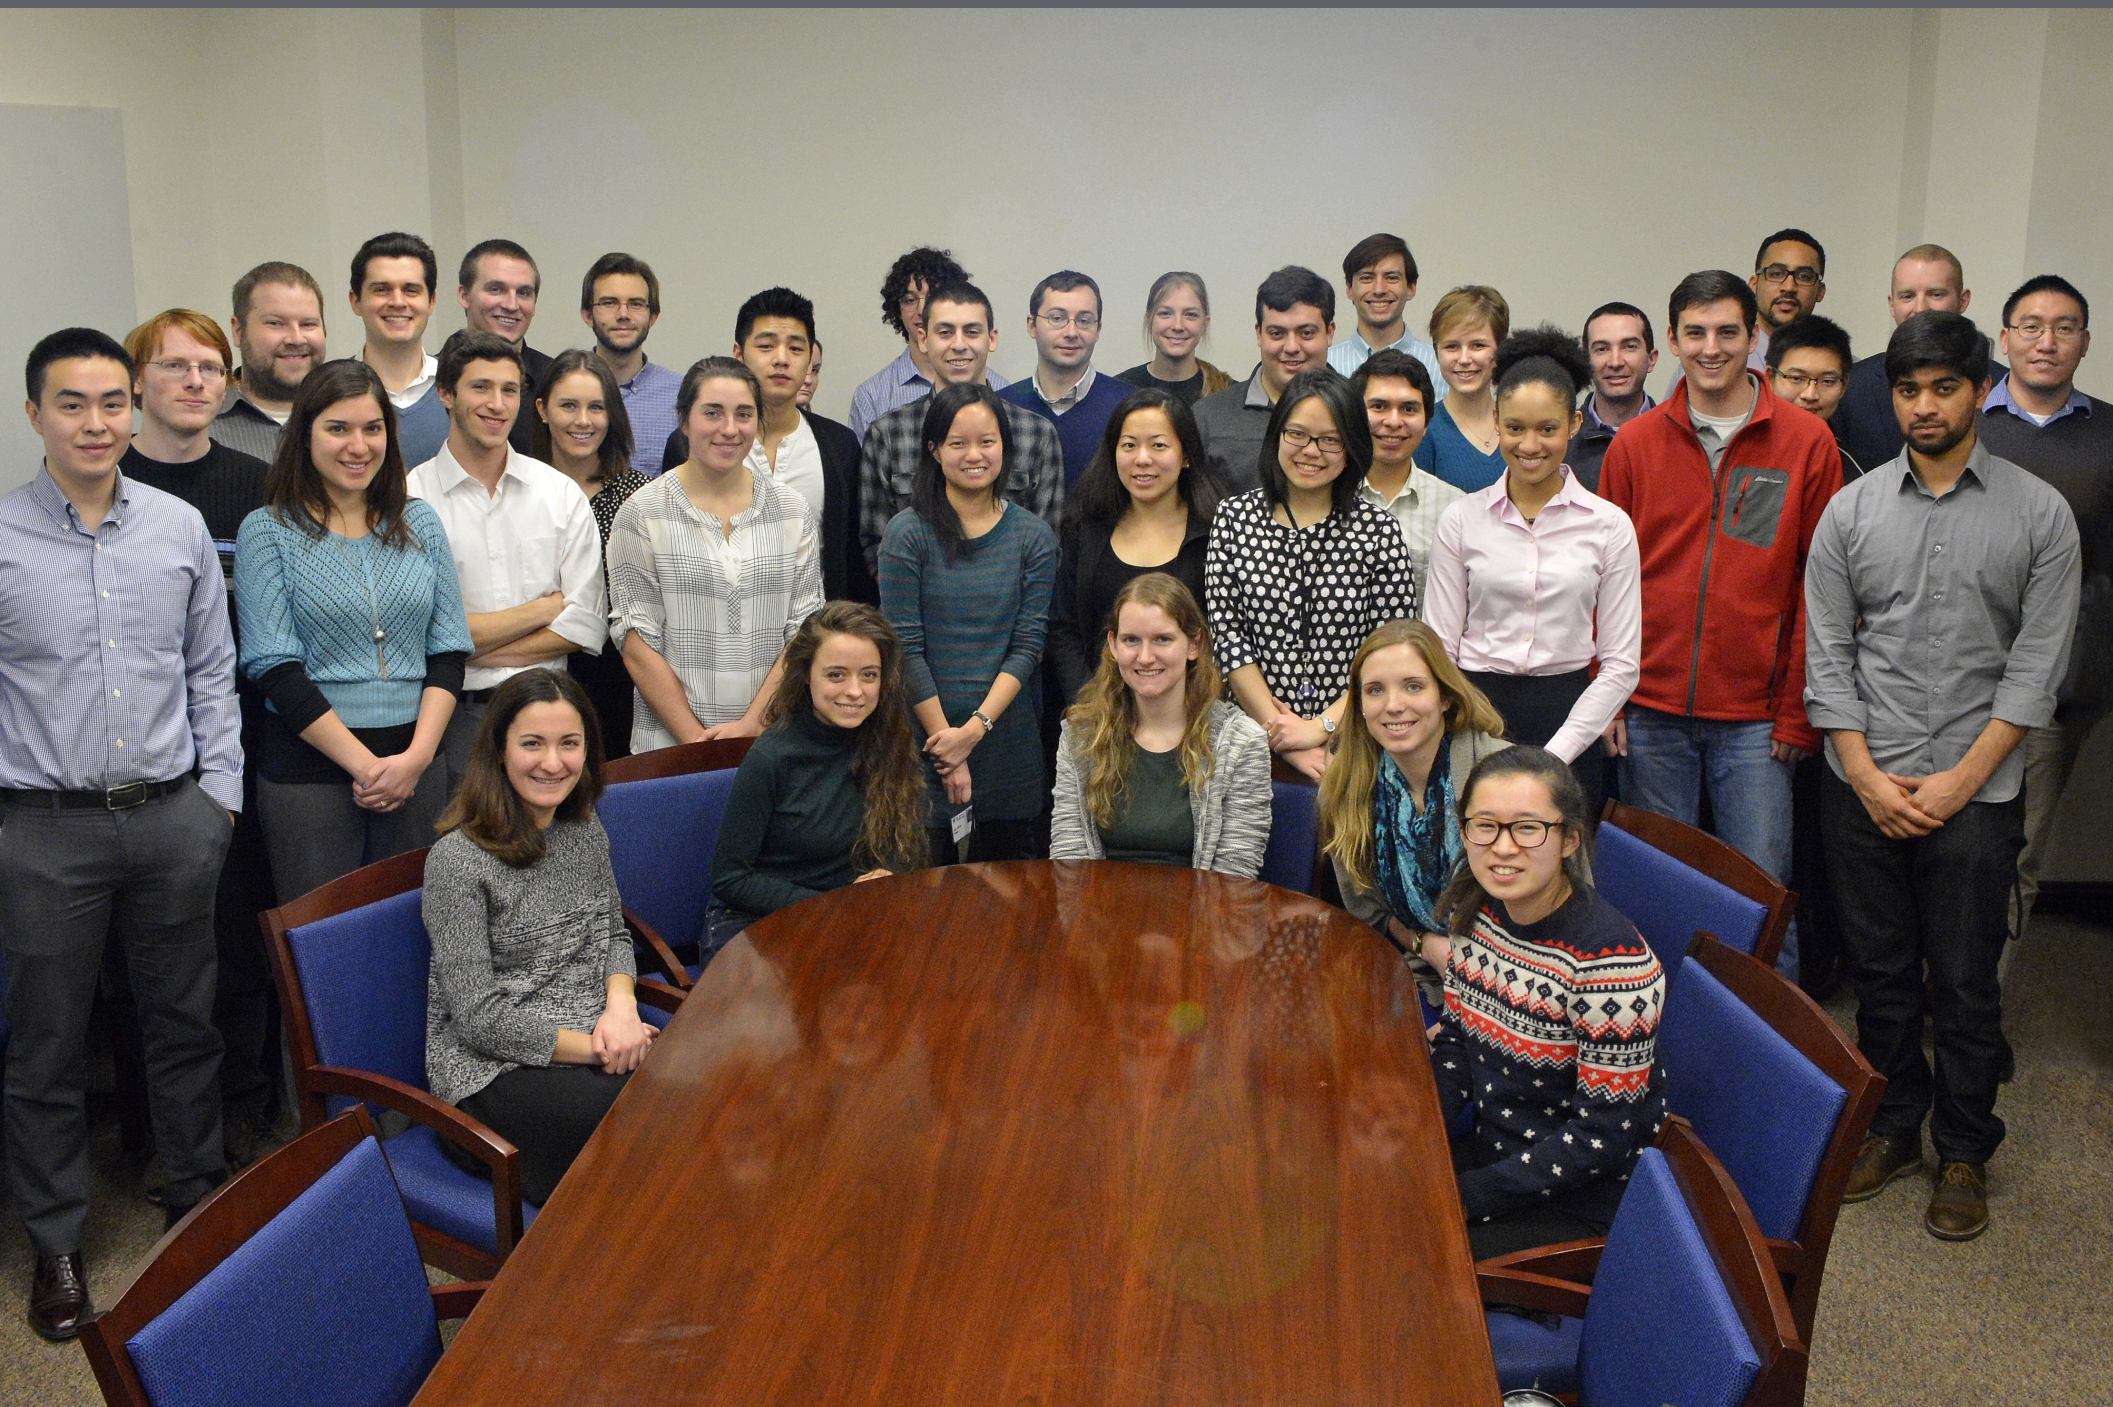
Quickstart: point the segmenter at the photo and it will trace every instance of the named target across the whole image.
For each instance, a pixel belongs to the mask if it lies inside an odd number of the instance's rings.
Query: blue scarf
[[[1438,750],[1425,785],[1425,806],[1419,815],[1398,768],[1382,758],[1373,792],[1374,864],[1380,888],[1391,913],[1414,931],[1444,931],[1432,912],[1463,849],[1455,814],[1449,739]]]

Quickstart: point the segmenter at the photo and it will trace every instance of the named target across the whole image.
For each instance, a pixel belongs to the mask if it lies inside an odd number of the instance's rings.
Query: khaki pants
[[[2024,753],[2025,845],[2018,864],[2018,881],[2010,906],[2010,930],[2013,938],[2022,937],[2036,899],[2045,857],[2054,839],[2054,822],[2066,784],[2088,735],[2103,715],[2103,709],[2077,710],[2069,719],[2029,731],[2021,747]]]

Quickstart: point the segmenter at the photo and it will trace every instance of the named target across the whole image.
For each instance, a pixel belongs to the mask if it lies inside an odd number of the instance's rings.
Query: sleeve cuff
[[[2051,691],[2029,686],[2004,683],[1997,688],[1991,711],[1993,717],[2026,729],[2048,726],[2053,721],[2056,709],[2056,695]]]
[[[1813,729],[1824,732],[1841,731],[1868,732],[1868,710],[1860,700],[1821,700],[1808,697],[1806,703],[1807,720]]]
[[[331,710],[329,702],[320,689],[309,679],[301,662],[297,660],[289,660],[265,672],[257,681],[258,686],[273,709],[285,719],[294,733],[299,734]]]
[[[467,656],[466,652],[445,652],[428,655],[424,687],[442,689],[459,698],[464,686]]]
[[[588,610],[576,605],[569,605],[550,627],[554,632],[587,652],[598,654],[603,644],[610,637],[607,623]]]

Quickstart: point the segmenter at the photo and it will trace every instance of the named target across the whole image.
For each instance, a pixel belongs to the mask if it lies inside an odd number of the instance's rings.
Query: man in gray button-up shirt
[[[1822,826],[1857,993],[1859,1047],[1889,1082],[1847,1194],[1856,1201],[1921,1165],[1920,1124],[1930,1114],[1941,1174],[1924,1222],[1940,1239],[1969,1239],[1987,1226],[1984,1166],[2005,1134],[1994,1109],[2003,1045],[1997,965],[2007,933],[2007,900],[2023,838],[2020,740],[2052,717],[2079,601],[2080,553],[2074,517],[2058,492],[1976,441],[1977,408],[1988,387],[1988,358],[1977,330],[1962,315],[1930,311],[1904,321],[1889,345],[1886,370],[1907,449],[1836,495],[1816,528],[1806,566],[1808,717],[1827,734]],[[1935,1030],[1935,1076],[1921,1049],[1925,967]]]

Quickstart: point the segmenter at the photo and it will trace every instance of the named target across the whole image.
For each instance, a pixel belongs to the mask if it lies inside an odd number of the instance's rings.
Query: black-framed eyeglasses
[[[1342,435],[1333,433],[1312,434],[1299,426],[1286,425],[1281,432],[1282,443],[1288,446],[1295,452],[1315,444],[1324,455],[1341,454],[1345,448]]]
[[[1801,391],[1808,385],[1815,385],[1823,391],[1833,391],[1843,386],[1845,378],[1836,373],[1811,374],[1795,370],[1779,370],[1774,373],[1777,380],[1792,391]]]
[[[1515,845],[1522,849],[1536,849],[1545,842],[1551,830],[1558,828],[1563,823],[1534,818],[1525,818],[1508,822],[1499,822],[1487,817],[1470,817],[1461,824],[1462,835],[1468,842],[1481,846],[1494,845],[1500,833],[1509,833]]]
[[[1760,270],[1760,276],[1764,281],[1778,285],[1794,281],[1799,287],[1811,287],[1820,280],[1820,271],[1811,266],[1792,267],[1778,263],[1769,265]]]

